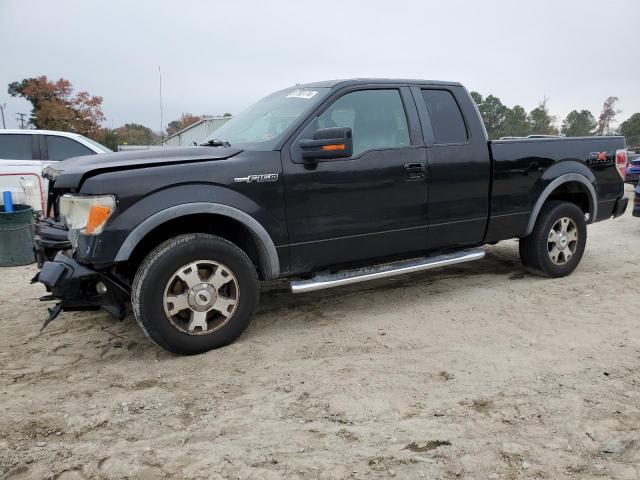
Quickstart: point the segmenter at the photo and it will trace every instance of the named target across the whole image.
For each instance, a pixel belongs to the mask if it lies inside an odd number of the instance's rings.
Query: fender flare
[[[554,179],[541,193],[533,208],[524,237],[531,234],[538,216],[543,205],[547,199],[556,188],[564,183],[573,182],[577,182],[585,186],[589,194],[589,218],[588,223],[594,222],[597,217],[597,197],[595,189],[592,183],[583,175],[576,173],[566,173]]]
[[[251,233],[256,241],[258,248],[260,267],[266,279],[277,279],[280,273],[279,258],[274,244],[268,233],[260,223],[248,214],[236,208],[222,204],[203,202],[195,202],[178,205],[165,209],[150,216],[133,229],[122,244],[116,256],[115,262],[127,261],[135,248],[144,237],[155,228],[168,221],[177,217],[193,214],[217,214],[231,218],[243,224]]]

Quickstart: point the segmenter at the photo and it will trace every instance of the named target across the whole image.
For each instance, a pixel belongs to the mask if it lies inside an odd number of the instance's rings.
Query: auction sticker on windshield
[[[287,98],[296,98],[309,99],[316,95],[318,93],[317,91],[307,90],[303,90],[297,89],[299,90],[294,90],[287,95]]]

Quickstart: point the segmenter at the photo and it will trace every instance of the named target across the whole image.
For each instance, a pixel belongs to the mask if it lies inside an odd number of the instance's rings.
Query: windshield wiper
[[[219,146],[226,147],[231,147],[231,145],[229,142],[217,139],[211,139],[204,142],[206,143],[201,144],[201,146],[206,146],[221,147]]]

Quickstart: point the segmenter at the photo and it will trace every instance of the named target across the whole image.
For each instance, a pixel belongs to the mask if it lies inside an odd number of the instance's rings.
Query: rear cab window
[[[92,150],[75,140],[66,137],[50,135],[45,135],[48,155],[48,159],[54,161],[58,161],[73,157],[94,154]]]
[[[453,95],[450,91],[441,89],[422,89],[422,94],[430,119],[436,144],[460,144],[468,142],[468,134],[462,113],[458,104]]]
[[[28,134],[0,134],[0,160],[33,160],[32,135]]]

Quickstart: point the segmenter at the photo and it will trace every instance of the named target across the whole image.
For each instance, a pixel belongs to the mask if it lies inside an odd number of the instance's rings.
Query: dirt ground
[[[145,338],[131,317],[119,323],[105,313],[65,313],[39,334],[47,306],[36,300],[45,290],[27,284],[36,267],[3,268],[0,316],[0,478],[136,478],[369,479],[373,478],[484,479],[544,478],[639,479],[640,470],[640,220],[627,212],[623,218],[590,226],[587,251],[578,270],[566,279],[550,280],[528,275],[520,264],[515,240],[487,248],[487,257],[482,261],[395,279],[296,296],[289,294],[284,283],[264,286],[259,311],[248,331],[234,345],[199,356],[178,358],[159,349]]]

